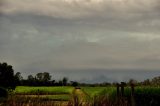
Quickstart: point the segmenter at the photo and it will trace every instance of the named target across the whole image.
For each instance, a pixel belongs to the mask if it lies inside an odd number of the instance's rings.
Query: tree
[[[134,79],[130,79],[128,83],[129,85],[133,84],[137,84],[139,82]]]
[[[35,79],[32,75],[28,75],[27,82],[27,84],[31,86],[35,85]]]
[[[33,81],[34,79],[35,78],[31,75],[28,75],[28,78],[26,78],[30,81]]]
[[[45,73],[37,73],[35,78],[36,84],[41,85],[42,85],[46,86],[50,84],[50,82],[49,82],[51,79],[51,77],[49,73],[47,72],[43,72]]]
[[[43,75],[43,81],[45,82],[49,82],[47,81],[51,80],[51,77],[49,73],[48,72],[44,72]]]
[[[155,85],[160,85],[160,76],[156,77],[155,76],[152,80],[152,84]]]
[[[55,85],[55,82],[57,81],[53,80],[51,81],[51,85]]]
[[[36,79],[40,81],[42,81],[43,77],[43,73],[37,73],[36,75]]]
[[[71,81],[71,85],[74,87],[77,87],[78,86],[78,82],[74,81]]]
[[[36,76],[37,79],[42,82],[46,82],[50,80],[51,78],[50,74],[47,72],[43,72],[45,73],[37,73]]]
[[[150,81],[151,80],[147,79],[143,81],[142,84],[145,85],[150,85]]]
[[[14,77],[15,77],[15,81],[16,85],[21,85],[21,81],[23,80],[23,77],[22,77],[20,72],[17,72]]]
[[[66,86],[68,81],[68,78],[64,77],[62,80],[63,84],[63,86]]]
[[[16,76],[19,80],[23,80],[23,77],[22,77],[20,72],[18,72],[15,74],[15,78]]]
[[[8,93],[6,89],[0,87],[0,98],[3,97],[7,97],[8,95]]]
[[[58,81],[58,86],[62,86],[63,85],[63,81],[61,80]]]
[[[16,85],[15,84],[14,71],[11,65],[9,65],[6,63],[0,63],[0,86],[5,88],[8,89],[15,89]]]

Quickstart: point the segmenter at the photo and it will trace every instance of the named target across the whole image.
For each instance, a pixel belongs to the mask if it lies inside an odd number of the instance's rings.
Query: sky
[[[12,65],[15,71],[16,72],[20,72],[25,76],[41,72],[49,72],[53,74],[53,78],[60,78],[66,75],[70,79],[85,82],[121,81],[133,78],[140,80],[160,75],[160,4],[160,0],[0,0],[0,62],[6,62]]]

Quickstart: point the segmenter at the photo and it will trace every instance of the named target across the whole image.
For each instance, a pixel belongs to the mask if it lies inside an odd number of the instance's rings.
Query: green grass
[[[160,95],[160,87],[155,87],[145,86],[147,87],[144,86],[142,87],[136,87],[135,92],[135,93],[142,94],[147,94]]]
[[[153,95],[160,95],[160,87],[144,86],[138,86],[136,87],[135,88],[135,92],[136,94],[140,94]],[[131,90],[130,87],[126,87],[125,90],[125,92],[124,92],[126,96],[130,95],[131,94]]]
[[[82,87],[82,90],[86,93],[91,97],[92,97],[98,94],[106,88],[102,87]]]
[[[22,95],[38,95],[39,93],[40,97],[44,97],[45,96],[45,98],[53,100],[69,100],[71,99],[71,95],[74,89],[74,87],[34,87],[22,86],[18,86],[17,88],[16,86],[15,94]],[[114,99],[116,96],[116,87],[81,87],[81,89],[89,98],[100,97],[106,96],[111,99]],[[143,86],[136,86],[135,89],[135,93],[138,94],[156,95],[160,95],[160,87]],[[131,92],[131,91],[130,87],[125,87],[124,95],[126,96],[130,96]],[[44,95],[44,96],[40,96],[42,95]]]
[[[93,98],[95,96],[103,96],[105,95],[109,97],[115,97],[116,95],[116,87],[82,87],[82,90],[91,97]],[[138,86],[136,87],[135,88],[135,93],[138,94],[143,94],[147,95],[145,94],[152,95],[160,95],[160,87],[143,86]],[[131,88],[129,87],[125,87],[124,91],[124,95],[126,96],[130,96],[131,92]]]
[[[36,94],[45,95],[50,95],[53,94],[51,95],[56,94],[71,94],[74,88],[72,87],[36,87],[22,86],[18,86],[17,88],[16,86],[15,93],[16,94],[31,95],[38,95]]]
[[[100,95],[106,95],[110,96],[116,93],[116,88],[114,87],[82,87],[82,90],[86,93],[91,97],[97,96]]]

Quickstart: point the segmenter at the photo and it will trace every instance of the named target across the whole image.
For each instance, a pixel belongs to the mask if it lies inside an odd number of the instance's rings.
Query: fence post
[[[123,82],[121,82],[121,96],[124,97],[124,86],[127,85]]]
[[[116,84],[117,90],[117,105],[121,104],[120,103],[120,84],[118,83]]]
[[[132,82],[130,86],[131,86],[131,106],[135,106],[135,105],[134,92],[134,88],[135,86]]]
[[[131,96],[134,96],[134,86],[135,88],[134,84],[129,85],[131,86]]]
[[[117,90],[117,97],[119,98],[120,95],[119,90],[120,85],[118,83],[116,84]]]

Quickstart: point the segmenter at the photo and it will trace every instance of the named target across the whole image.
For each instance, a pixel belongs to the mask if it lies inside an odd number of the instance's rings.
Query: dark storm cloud
[[[109,72],[106,70],[127,70],[132,73],[135,70],[159,70],[160,56],[160,47],[159,49],[160,41],[160,5],[159,0],[108,0],[58,0],[13,0],[2,0],[0,3],[0,57],[1,61],[5,61],[14,66],[16,71],[32,73],[47,71],[52,73],[56,72],[57,76],[66,76],[68,71],[71,74],[69,70],[73,70],[77,72],[82,72],[88,70],[92,70],[96,73],[100,69],[104,69],[104,72]],[[78,76],[74,75],[74,78],[80,79],[86,77],[85,74]],[[98,76],[91,75],[91,79],[98,79]],[[117,76],[126,77],[117,73],[114,77],[119,77]],[[104,80],[110,79],[113,80],[113,78],[107,76]],[[131,73],[129,73],[127,77],[132,77]],[[103,71],[99,76],[104,75]],[[119,78],[118,80],[123,78]]]

